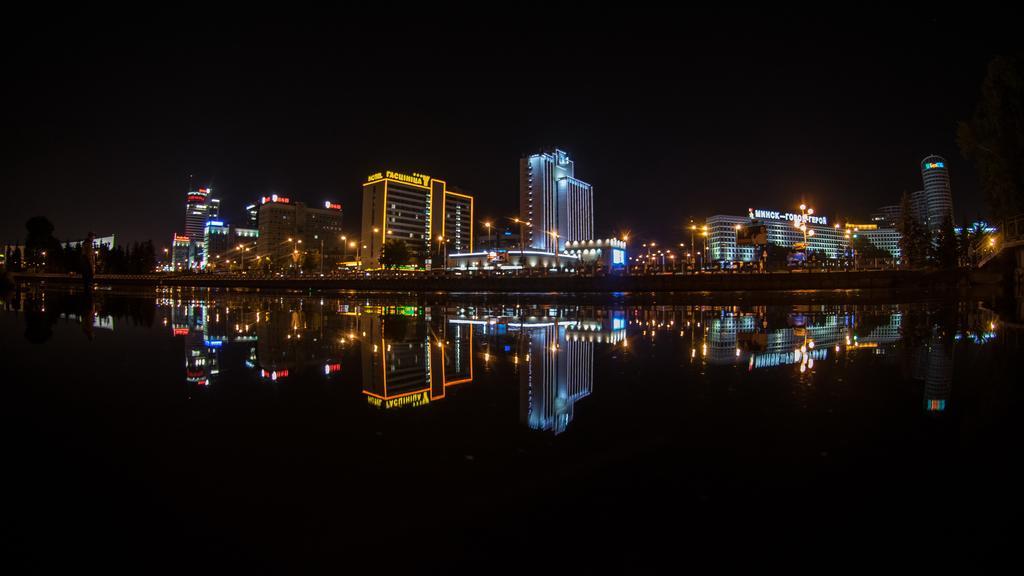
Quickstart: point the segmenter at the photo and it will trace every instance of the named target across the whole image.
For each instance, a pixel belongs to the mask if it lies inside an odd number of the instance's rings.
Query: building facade
[[[899,258],[899,232],[892,228],[883,228],[870,224],[861,225],[867,229],[855,231],[829,222],[827,217],[775,211],[751,209],[746,217],[731,215],[717,215],[707,218],[707,262],[725,263],[730,262],[752,262],[758,259],[753,244],[743,245],[738,240],[742,232],[751,227],[764,230],[764,236],[760,241],[789,249],[793,249],[806,242],[806,250],[815,252],[829,259],[843,258],[847,255],[856,236],[861,234],[873,244],[890,252],[895,258]],[[799,228],[802,223],[807,225],[807,234]]]
[[[365,268],[379,268],[385,242],[395,240],[404,242],[411,256],[408,266],[420,268],[443,267],[447,254],[472,252],[474,243],[474,197],[456,188],[449,188],[446,181],[419,173],[408,174],[391,171],[381,171],[369,176],[363,186],[361,265]]]
[[[594,235],[593,190],[591,185],[575,177],[574,163],[565,152],[557,149],[552,152],[543,152],[520,159],[520,219],[527,223],[523,231],[525,246],[530,249],[552,252],[563,250],[566,242],[593,240]]]
[[[272,269],[301,269],[308,255],[323,263],[324,271],[333,270],[342,256],[344,248],[341,205],[326,201],[324,208],[314,208],[275,194],[271,196],[262,198],[258,216],[257,251],[260,262],[267,261]]]

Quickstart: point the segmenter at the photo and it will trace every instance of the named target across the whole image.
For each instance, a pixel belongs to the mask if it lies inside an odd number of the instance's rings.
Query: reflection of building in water
[[[314,367],[328,375],[340,369],[340,358],[343,335],[352,333],[356,323],[354,314],[327,308],[322,300],[309,302],[300,300],[279,302],[277,306],[272,306],[256,312],[256,318],[253,325],[257,335],[257,362],[261,376],[273,380],[287,377],[296,369]]]
[[[916,351],[914,378],[924,381],[924,405],[927,412],[938,413],[946,410],[951,394],[953,375],[953,361],[951,353],[943,341],[939,327],[934,326],[930,337]]]
[[[362,360],[363,390],[369,404],[386,409],[423,405],[445,397],[447,387],[473,381],[473,326],[441,324],[439,333],[432,336],[424,317],[395,314],[370,314],[359,316],[360,333],[364,335],[361,348]]]
[[[703,318],[706,326],[705,356],[708,363],[715,365],[733,365],[745,361],[750,369],[796,364],[806,359],[820,361],[828,357],[831,347],[841,345],[851,348],[866,348],[895,343],[900,339],[901,313],[891,313],[883,316],[887,321],[871,327],[865,335],[858,335],[856,314],[840,312],[793,313],[788,316],[786,327],[769,328],[758,315],[719,310],[715,316]]]
[[[566,324],[552,323],[522,324],[520,328],[528,341],[528,361],[525,368],[520,371],[520,420],[532,429],[552,431],[556,434],[563,432],[573,418],[574,403],[592,393],[593,377],[593,342],[566,339]]]
[[[625,339],[625,315],[621,312],[614,312],[608,319],[596,320],[509,323],[509,327],[519,330],[526,343],[526,366],[520,369],[520,421],[532,429],[548,431],[558,434],[565,431],[573,418],[576,402],[590,395],[593,390],[595,343],[615,344]]]

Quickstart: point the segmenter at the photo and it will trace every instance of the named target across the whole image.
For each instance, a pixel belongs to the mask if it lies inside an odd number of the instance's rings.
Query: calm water
[[[9,519],[27,564],[41,569],[61,565],[204,571],[309,567],[540,572],[608,568],[642,572],[672,562],[678,570],[695,564],[823,567],[896,560],[911,567],[985,563],[1006,553],[1018,535],[1021,386],[1014,380],[1022,353],[1018,332],[972,302],[869,303],[858,296],[773,295],[771,306],[729,298],[691,302],[610,300],[584,304],[535,296],[472,297],[264,295],[198,290],[81,293],[33,288],[8,298],[0,315],[0,340],[7,365]]]

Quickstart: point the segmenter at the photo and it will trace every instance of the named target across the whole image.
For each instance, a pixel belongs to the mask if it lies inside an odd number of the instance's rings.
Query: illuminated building
[[[191,266],[190,254],[191,240],[187,235],[176,234],[172,237],[172,260],[171,264],[173,269],[178,270],[188,270]]]
[[[418,173],[408,174],[383,170],[369,176],[363,185],[362,240],[361,260],[363,268],[379,268],[384,242],[395,240],[404,242],[412,258],[408,266],[421,267],[443,267],[446,255],[472,250],[474,242],[474,199],[472,195],[448,187],[446,181]]]
[[[945,159],[936,155],[932,155],[923,159],[921,163],[921,172],[924,185],[924,190],[915,193],[912,203],[916,210],[916,218],[930,230],[938,230],[943,224],[945,220],[953,221],[953,214],[952,197],[948,170]]]
[[[524,227],[525,246],[529,249],[551,252],[561,251],[566,242],[593,240],[594,231],[593,190],[591,185],[574,177],[574,163],[565,152],[557,149],[552,152],[543,152],[520,159],[520,219],[529,224]]]
[[[740,231],[751,226],[763,226],[766,232],[765,243],[792,249],[805,241],[804,232],[796,224],[805,224],[808,230],[806,250],[821,254],[824,258],[837,259],[847,255],[855,238],[862,234],[870,242],[889,251],[895,259],[899,257],[898,245],[900,236],[897,230],[889,228],[878,228],[874,230],[851,232],[848,238],[846,228],[837,228],[827,217],[811,215],[806,216],[797,212],[786,212],[757,209],[750,209],[747,216],[717,215],[707,218],[706,223],[708,229],[707,244],[708,261],[721,263],[734,262],[752,262],[758,259],[753,245],[741,245],[738,241]]]
[[[291,202],[289,198],[276,195],[261,198],[258,220],[259,224],[258,230],[257,253],[261,260],[268,259],[274,269],[302,267],[305,255],[310,254],[316,259],[318,271],[322,247],[324,270],[333,270],[344,249],[344,244],[342,240],[342,210],[339,204],[326,202],[324,208],[309,207],[300,202]]]
[[[557,255],[553,253],[535,250],[497,250],[486,252],[474,252],[459,254],[448,254],[450,269],[468,270],[503,269],[509,270],[525,268],[546,268],[550,269],[559,268],[573,270],[579,267],[580,261],[578,255],[566,253]]]
[[[211,266],[220,267],[220,260],[225,257],[231,247],[230,240],[230,227],[226,225],[223,221],[212,220],[208,220],[204,228],[203,245],[202,268],[206,268]]]
[[[855,234],[859,236],[864,236],[870,243],[879,248],[887,251],[892,255],[894,259],[899,260],[901,256],[900,243],[901,234],[895,228],[875,228],[877,229],[858,230]]]
[[[585,267],[593,266],[602,269],[612,271],[625,269],[626,263],[626,243],[618,239],[605,239],[601,240],[573,241],[565,242],[564,249],[566,254],[574,255],[580,258],[580,263]]]
[[[209,220],[206,225],[204,232],[203,257],[202,268],[212,267],[217,268],[243,267],[241,262],[244,258],[248,264],[255,260],[255,253],[257,246],[258,230],[249,228],[241,228],[226,225],[223,221],[215,220]]]
[[[203,249],[205,245],[205,230],[206,222],[211,219],[216,220],[220,213],[220,200],[211,197],[212,189],[208,188],[200,188],[188,192],[186,200],[185,233],[192,243],[189,249],[188,263],[181,266],[182,269],[200,267],[205,258]]]

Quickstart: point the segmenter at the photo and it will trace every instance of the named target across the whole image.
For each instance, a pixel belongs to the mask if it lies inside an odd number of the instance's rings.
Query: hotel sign
[[[384,179],[394,180],[399,182],[403,182],[419,186],[428,187],[431,179],[430,176],[415,173],[411,175],[390,171],[374,173],[367,178],[367,182],[373,182]]]
[[[827,217],[822,216],[806,215],[759,209],[749,209],[749,216],[751,219],[764,220],[783,220],[797,222],[808,222],[809,224],[828,226]]]

